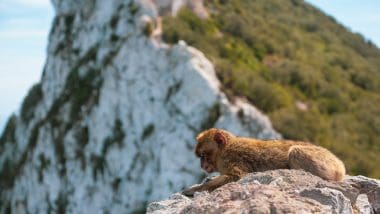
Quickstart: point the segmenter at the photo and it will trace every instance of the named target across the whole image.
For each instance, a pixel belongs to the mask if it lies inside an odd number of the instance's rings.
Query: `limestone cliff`
[[[254,107],[240,99],[231,104],[222,92],[212,64],[198,51],[182,42],[170,47],[160,42],[152,33],[161,11],[168,7],[175,12],[175,4],[192,6],[201,15],[208,16],[201,6],[201,0],[191,4],[186,1],[163,1],[135,0],[112,0],[108,1],[92,0],[52,0],[56,14],[50,33],[47,58],[41,81],[31,89],[18,114],[11,117],[0,141],[0,213],[15,212],[43,213],[51,212],[96,213],[110,212],[119,213],[144,210],[147,202],[164,198],[198,181],[203,177],[192,151],[196,134],[203,129],[216,126],[227,129],[237,134],[262,138],[280,138],[279,134],[273,130],[269,120]]]

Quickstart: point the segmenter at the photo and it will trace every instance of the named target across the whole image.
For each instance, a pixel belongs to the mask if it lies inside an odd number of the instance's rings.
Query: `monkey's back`
[[[226,146],[226,147],[221,155],[223,165],[228,165],[237,166],[246,172],[255,172],[276,169],[286,169],[290,168],[288,161],[288,153],[291,146],[296,145],[312,145],[308,143],[285,140],[259,140],[248,138],[235,137],[231,144]]]

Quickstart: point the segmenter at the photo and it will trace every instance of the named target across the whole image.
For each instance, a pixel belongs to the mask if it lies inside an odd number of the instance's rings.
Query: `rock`
[[[328,182],[307,172],[299,170],[274,170],[265,172],[251,173],[238,181],[227,184],[210,193],[204,192],[196,193],[194,198],[190,198],[176,194],[167,200],[154,202],[148,205],[148,213],[237,213],[333,213],[353,213],[357,211],[360,213],[374,213],[377,205],[375,201],[366,200],[367,195],[362,194],[358,197],[359,192],[365,191],[365,186],[370,185],[375,189],[379,187],[378,180],[370,179],[360,176],[349,177],[341,182]],[[363,184],[363,189],[351,186],[351,181],[356,181]]]
[[[359,213],[368,214],[373,214],[374,212],[374,211],[371,206],[371,205],[368,200],[368,198],[366,194],[362,194],[360,195],[359,195],[355,204],[356,208],[361,212]]]
[[[380,186],[378,186],[378,188],[377,186],[375,190],[374,188],[371,192],[367,193],[367,195],[369,202],[371,205],[375,213],[380,213]]]
[[[340,192],[334,189],[324,188],[316,188],[312,189],[306,189],[300,192],[301,196],[313,199],[324,205],[330,206],[332,210],[333,213],[352,213],[353,211],[351,205],[350,200],[344,197],[344,195]]]
[[[366,195],[368,200],[371,205],[374,212],[376,213],[380,213],[380,181],[375,179],[368,178],[364,176],[347,176],[345,179],[346,182],[351,184],[351,185],[356,187],[360,189],[360,193],[362,193]]]
[[[197,194],[191,201],[187,198],[170,199],[167,201],[151,203],[148,207],[147,213],[229,213],[233,213],[237,212],[242,213],[246,213],[250,212],[255,213],[269,213],[273,212],[278,213],[313,212],[325,212],[329,211],[328,207],[319,204],[311,200],[297,196],[293,196],[286,194],[278,189],[268,185],[259,185],[255,184],[241,185],[237,183],[230,183],[222,187],[211,193],[207,193]],[[160,203],[160,207],[156,205]]]
[[[140,0],[140,4],[141,3],[146,7],[148,7],[152,9],[155,13],[156,14],[160,16],[167,15],[176,15],[178,11],[184,7],[186,7],[199,17],[202,18],[206,18],[210,15],[209,14],[207,10],[204,6],[203,4],[203,0]]]

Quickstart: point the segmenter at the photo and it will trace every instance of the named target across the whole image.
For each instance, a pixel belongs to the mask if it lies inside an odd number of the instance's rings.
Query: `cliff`
[[[231,103],[222,91],[213,66],[202,53],[182,42],[168,47],[151,34],[158,26],[157,17],[160,13],[177,8],[178,4],[190,6],[206,16],[199,1],[191,5],[185,1],[161,1],[157,5],[155,1],[143,0],[136,1],[128,0],[98,1],[52,0],[56,14],[50,33],[47,59],[40,82],[32,88],[23,103],[19,113],[11,117],[0,139],[0,213],[15,212],[43,213],[48,212],[96,213],[103,212],[119,213],[144,210],[147,202],[164,198],[202,179],[198,162],[192,152],[196,134],[203,129],[214,126],[230,130],[236,134],[261,138],[280,138],[279,134],[274,131],[268,118],[251,105],[242,100]]]

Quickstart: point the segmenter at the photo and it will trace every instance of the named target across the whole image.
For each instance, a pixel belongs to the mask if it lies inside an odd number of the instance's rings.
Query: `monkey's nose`
[[[205,171],[208,173],[212,173],[214,170],[212,166],[207,166],[209,167],[205,168]]]

